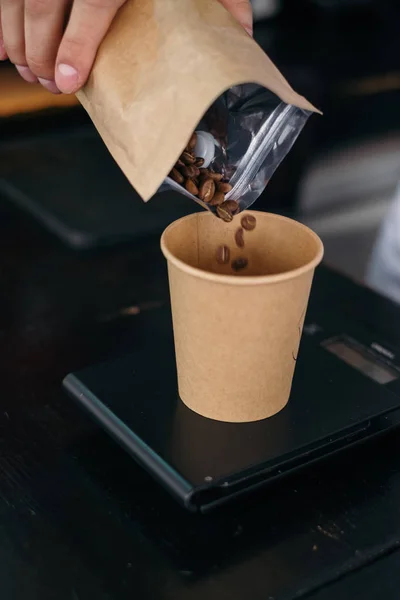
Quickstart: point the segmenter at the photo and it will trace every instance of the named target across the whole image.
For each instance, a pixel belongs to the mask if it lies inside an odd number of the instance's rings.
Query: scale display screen
[[[346,363],[364,374],[379,384],[384,385],[396,380],[400,377],[400,372],[396,369],[378,360],[365,348],[348,338],[344,337],[340,337],[324,342],[323,345],[326,349],[338,357]]]

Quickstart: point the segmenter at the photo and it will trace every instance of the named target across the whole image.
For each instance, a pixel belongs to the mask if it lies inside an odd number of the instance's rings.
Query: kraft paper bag
[[[263,51],[217,0],[129,0],[121,9],[99,50],[92,73],[86,86],[78,94],[78,98],[90,116],[113,157],[144,201],[149,200],[159,188],[185,147],[192,133],[207,110],[221,94],[232,87],[245,83],[257,84],[269,90],[287,104],[296,106],[305,111],[315,111],[314,107],[303,97],[294,92],[286,80]]]

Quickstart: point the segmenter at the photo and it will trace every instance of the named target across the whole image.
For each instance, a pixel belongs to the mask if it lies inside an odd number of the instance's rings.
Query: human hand
[[[117,12],[127,0],[0,0],[0,60],[4,60],[8,57],[23,78],[30,83],[41,83],[45,88],[54,93],[74,93],[83,86],[89,75],[99,46],[107,32]]]
[[[0,0],[0,60],[10,59],[22,77],[29,83],[40,83],[52,93],[75,93],[85,84],[94,62],[98,48],[118,11],[127,0]],[[223,4],[251,35],[252,29],[252,14],[250,0],[219,0]]]

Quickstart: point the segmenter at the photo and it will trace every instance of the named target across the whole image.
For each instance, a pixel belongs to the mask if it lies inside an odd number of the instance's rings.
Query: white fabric
[[[386,218],[378,238],[372,257],[367,276],[367,281],[369,285],[381,293],[400,303],[400,187],[399,185],[395,198]]]

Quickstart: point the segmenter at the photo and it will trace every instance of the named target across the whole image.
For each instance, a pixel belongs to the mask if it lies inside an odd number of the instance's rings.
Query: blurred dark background
[[[324,112],[324,117],[313,117],[254,208],[291,214],[311,225],[322,237],[326,247],[326,262],[363,282],[371,251],[400,177],[400,10],[398,0],[253,0],[256,21],[255,38],[275,62],[294,87]],[[54,97],[37,86],[30,86],[18,78],[11,65],[4,63],[0,65],[0,200],[32,216],[63,243],[78,250],[159,234],[166,224],[181,214],[192,212],[195,208],[187,199],[173,194],[162,194],[145,206],[127,183],[102,144],[83,110],[72,97]]]

